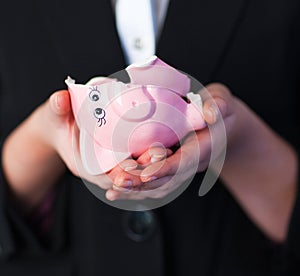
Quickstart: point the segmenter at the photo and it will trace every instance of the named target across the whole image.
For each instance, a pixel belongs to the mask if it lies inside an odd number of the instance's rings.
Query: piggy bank
[[[129,65],[126,69],[130,79],[130,83],[124,83],[114,78],[100,77],[94,78],[86,84],[77,84],[69,76],[66,81],[70,95],[73,113],[80,132],[79,138],[80,154],[85,169],[92,175],[102,174],[110,170],[122,161],[130,157],[137,157],[154,145],[160,144],[166,147],[170,147],[177,143],[189,132],[201,129],[206,126],[202,115],[202,103],[200,95],[190,92],[190,78],[168,65],[155,56],[142,63]]]

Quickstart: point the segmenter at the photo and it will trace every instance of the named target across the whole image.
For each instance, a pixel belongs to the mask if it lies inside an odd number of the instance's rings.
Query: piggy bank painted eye
[[[89,98],[93,101],[98,101],[100,98],[100,92],[96,89],[98,88],[93,88],[89,94]]]
[[[98,119],[103,119],[105,116],[105,111],[101,108],[96,108],[94,111],[94,116]]]
[[[106,113],[104,109],[100,108],[96,108],[94,111],[94,115],[96,119],[97,117],[98,121],[98,126],[101,127],[101,126],[106,124],[106,118],[105,120]]]

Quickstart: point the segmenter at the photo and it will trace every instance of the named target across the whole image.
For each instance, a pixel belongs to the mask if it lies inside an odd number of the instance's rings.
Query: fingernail
[[[205,115],[211,119],[213,121],[211,122],[216,122],[217,117],[217,113],[216,109],[212,106],[209,107],[209,108],[205,110]]]
[[[123,182],[123,186],[121,187],[131,188],[133,184],[134,183],[130,180],[126,180]]]
[[[131,192],[131,189],[126,188],[117,186],[115,185],[113,185],[113,189],[117,191],[124,192],[122,193],[127,193]]]
[[[155,180],[159,178],[155,176],[150,176],[152,177],[144,178],[143,177],[143,182],[150,182]]]
[[[60,104],[60,99],[61,97],[58,93],[55,98],[55,104],[58,109],[60,109],[61,105]]]
[[[155,154],[151,156],[151,163],[154,163],[162,160],[166,157],[166,153],[164,154]]]
[[[133,182],[130,180],[123,180],[119,181],[114,185],[120,188],[124,188],[129,189],[133,186]]]
[[[137,165],[133,165],[131,166],[126,166],[124,169],[124,171],[128,172],[129,171],[135,170],[137,167]]]

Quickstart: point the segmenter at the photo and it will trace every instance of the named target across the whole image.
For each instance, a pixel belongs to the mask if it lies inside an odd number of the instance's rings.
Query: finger
[[[141,200],[146,198],[144,194],[136,191],[130,191],[124,192],[118,191],[111,189],[110,189],[106,191],[106,198],[111,201],[120,200]]]
[[[164,176],[166,177],[158,178],[154,178],[153,180],[146,182],[142,183],[144,184],[139,187],[140,192],[149,191],[153,191],[155,194],[154,190],[155,190],[159,193],[161,193],[162,192],[158,189],[160,188],[168,183],[173,176]],[[157,197],[152,193],[147,193],[147,197]]]
[[[123,161],[118,164],[118,166],[116,166],[117,171],[123,171],[127,172],[132,171],[136,169],[137,169],[138,165],[138,162],[132,159],[127,159]]]
[[[162,159],[166,158],[167,154],[167,150],[162,145],[161,147],[157,146],[156,147],[152,147],[148,149],[145,153],[140,156],[137,160],[140,164],[147,164],[162,160]]]
[[[172,175],[179,174],[186,170],[189,171],[193,169],[196,170],[194,166],[198,166],[199,160],[199,154],[194,151],[194,147],[192,147],[188,144],[186,144],[181,147],[178,151],[166,159],[162,161],[154,163],[146,167],[141,173],[141,178],[142,182],[150,182],[163,177]]]
[[[71,104],[69,92],[66,90],[61,90],[54,93],[50,96],[50,105],[51,109],[55,114],[60,116],[67,115],[71,110]]]
[[[116,176],[124,171],[127,172],[135,170],[137,168],[138,164],[135,160],[131,159],[127,159],[118,164],[113,168],[109,171],[105,173],[112,179],[115,179]]]
[[[152,163],[160,161],[164,159],[172,154],[172,151],[162,146],[157,146],[149,148],[149,150],[142,154],[137,160],[138,163],[144,166],[145,166]]]
[[[129,172],[124,171],[122,170],[116,175],[113,182],[114,184],[114,189],[117,190],[123,190],[124,188],[129,190],[134,188],[137,187],[142,184],[140,177],[141,170],[133,170]]]
[[[209,124],[211,125],[216,123],[218,119],[223,118],[225,118],[227,115],[227,105],[225,101],[221,98],[217,97],[219,98],[216,98],[210,99],[204,102],[203,109],[204,120]]]
[[[120,195],[123,193],[114,190],[112,189],[108,189],[105,194],[105,195],[107,199],[108,200],[110,201],[114,201],[120,198]]]
[[[212,143],[212,137],[210,134],[210,129],[206,128],[196,132],[196,138],[192,135],[188,135],[185,139],[183,144],[185,148],[189,147],[191,149],[186,149],[187,152],[189,150],[195,152],[195,162],[198,162],[197,166],[198,164],[197,172],[201,172],[205,170],[207,167],[209,163],[211,157]],[[195,142],[199,144],[195,147]],[[198,158],[196,158],[197,153],[198,154]]]
[[[149,184],[149,188],[143,186],[148,183],[143,183],[141,180],[140,175],[142,171],[143,170],[132,170],[134,171],[127,172],[123,171],[118,173],[119,174],[115,177],[112,189],[116,191],[122,192],[126,192],[127,193],[131,191],[138,191],[151,189]],[[157,185],[156,187],[157,187],[161,185]],[[154,187],[152,183],[151,186],[153,186]]]
[[[159,162],[154,163],[146,167],[141,173],[141,178],[142,182],[147,182],[155,180],[162,177],[178,174],[188,173],[189,174],[194,174],[198,171],[203,171],[204,164],[208,164],[211,152],[211,138],[209,134],[209,130],[206,128],[195,133],[191,133],[186,136],[180,148],[173,154],[164,160]],[[198,167],[200,163],[201,167]]]
[[[88,175],[87,175],[83,178],[82,179],[85,184],[86,179],[89,182],[94,184],[105,190],[110,189],[113,185],[112,181],[108,175],[104,174],[96,176]]]
[[[123,161],[120,165],[112,170],[109,175],[113,180],[114,184],[113,189],[117,191],[140,189],[142,182],[140,176],[142,170],[136,168],[139,162],[144,163],[144,165],[154,162],[159,162],[157,161],[167,158],[165,157],[173,152],[171,150],[160,147],[153,147],[143,154],[137,161],[137,162],[131,159]],[[155,179],[150,179],[153,180]]]
[[[172,182],[173,177],[168,176],[149,183],[144,183],[139,187],[132,190],[123,190],[118,191],[114,190],[111,189],[107,191],[106,195],[107,199],[112,200],[110,201],[119,200],[140,200],[148,198],[154,198],[152,199],[162,198],[167,195],[170,191],[172,191],[178,187],[178,185],[174,185],[173,180]]]
[[[233,97],[228,88],[223,85],[219,84],[212,84],[206,87],[209,92],[209,94],[204,96],[203,113],[205,121],[209,124],[215,124],[218,119],[222,118],[224,119],[232,114],[233,110]]]
[[[161,197],[161,196],[157,194],[153,194],[153,190],[142,190],[138,188],[135,188],[135,190],[125,190],[127,189],[121,190],[117,190],[111,189],[107,190],[106,194],[106,198],[111,201],[120,200],[142,200],[148,198],[157,198]]]
[[[135,171],[138,165],[138,164],[135,160],[131,159],[126,159],[113,168],[113,169],[106,173],[107,175],[112,181],[116,185],[121,187],[123,186],[125,187],[133,185],[129,183],[130,179],[132,181],[129,176],[134,175],[132,176],[137,175],[136,177],[138,180],[139,173],[138,175]]]

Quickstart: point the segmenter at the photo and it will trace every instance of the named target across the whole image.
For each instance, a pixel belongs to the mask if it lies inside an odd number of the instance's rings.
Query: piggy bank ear
[[[113,168],[119,163],[124,160],[131,156],[129,152],[118,152],[103,148],[82,128],[80,131],[80,153],[82,162],[84,167],[89,174],[93,175],[97,175],[102,174],[107,172]]]
[[[126,69],[131,81],[131,83],[141,85],[153,85],[158,86],[163,88],[167,88],[183,96],[186,96],[186,93],[189,92],[190,86],[190,79],[185,75],[181,73],[172,67],[165,63],[155,56],[153,56],[143,63],[136,63],[129,66]]]

